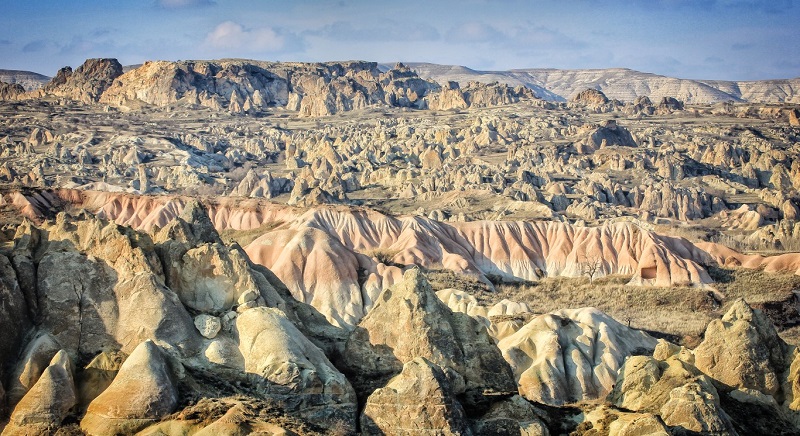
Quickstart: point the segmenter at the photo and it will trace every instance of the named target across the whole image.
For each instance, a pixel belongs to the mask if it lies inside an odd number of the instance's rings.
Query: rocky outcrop
[[[3,335],[3,363],[3,404],[10,404],[14,416],[7,430],[13,434],[48,431],[61,426],[63,421],[79,422],[91,434],[127,433],[154,424],[174,411],[187,406],[178,392],[201,392],[212,397],[237,394],[248,394],[253,402],[269,402],[280,414],[354,429],[356,408],[355,396],[346,378],[327,360],[326,352],[333,355],[344,347],[344,333],[327,324],[318,312],[292,299],[289,292],[268,269],[251,264],[240,248],[223,245],[203,207],[190,203],[178,217],[153,237],[91,217],[59,215],[57,220],[38,227],[27,222],[17,227],[13,252],[19,266],[32,265],[36,280],[24,280],[41,303],[30,314],[11,263],[3,256],[8,265],[1,278],[5,295],[3,326],[9,334]],[[71,361],[90,358],[90,362],[77,372],[58,369]],[[193,258],[194,251],[212,253],[203,269]],[[204,280],[178,280],[187,270]],[[245,383],[252,388],[220,388]],[[24,336],[32,338],[24,349],[20,347]],[[224,288],[215,288],[208,283],[225,283]],[[28,317],[38,320],[35,331]],[[164,283],[175,284],[178,294]],[[229,286],[236,292],[228,299]]]
[[[595,278],[611,274],[631,275],[630,285],[669,286],[680,283],[703,287],[712,281],[700,264],[707,260],[707,254],[686,240],[657,235],[632,223],[619,223],[596,227],[580,227],[558,222],[531,222],[489,221],[444,223],[421,217],[408,216],[397,218],[374,211],[353,208],[321,207],[302,213],[295,209],[268,204],[237,207],[235,201],[219,201],[208,205],[209,227],[240,230],[253,229],[272,223],[281,223],[279,227],[265,232],[244,248],[244,252],[254,262],[273,270],[299,301],[311,304],[334,324],[350,328],[358,323],[375,302],[380,292],[399,280],[402,271],[395,265],[440,266],[458,273],[465,273],[483,279],[490,274],[506,280],[536,280],[542,277],[581,277],[584,263],[593,258],[602,259]],[[185,207],[186,201],[178,197],[145,197],[66,191],[60,196],[81,195],[74,203],[91,210],[101,210],[101,215],[138,228],[166,227]],[[181,290],[178,275],[170,274],[172,259],[166,266],[169,286]],[[383,251],[394,253],[390,261],[366,255]],[[180,248],[171,255],[175,262],[181,262],[188,249]],[[35,200],[41,203],[65,201],[58,197],[48,200],[43,196]],[[243,292],[248,286],[236,285],[225,292]],[[219,248],[234,258],[241,257],[232,250]],[[360,269],[367,277],[359,281]],[[206,283],[205,278],[190,286]],[[213,249],[209,247],[204,249],[211,256]]]
[[[599,90],[590,88],[580,91],[576,95],[569,100],[574,103],[581,104],[589,106],[600,106],[605,104],[609,102],[609,100],[603,92]]]
[[[356,379],[357,389],[369,393],[389,377],[402,372],[403,365],[421,356],[442,368],[454,394],[479,397],[516,391],[510,369],[482,324],[467,315],[453,312],[438,299],[420,270],[414,268],[407,271],[400,282],[381,293],[374,307],[352,332],[346,346],[344,355],[345,363]]]
[[[656,340],[645,333],[624,326],[598,310],[597,309],[563,310],[555,313],[538,316],[530,321],[515,333],[500,340],[498,345],[505,359],[510,363],[519,387],[520,394],[529,400],[552,405],[559,405],[605,397],[614,386],[618,371],[627,356],[648,353],[655,347]]]
[[[8,426],[3,430],[3,435],[21,435],[54,433],[61,426],[63,421],[77,404],[78,398],[75,387],[72,362],[66,352],[62,350],[55,355],[36,382],[17,405],[11,415]]]
[[[613,390],[607,398],[615,405],[628,410],[658,414],[666,424],[677,430],[714,434],[782,433],[793,427],[799,418],[795,384],[798,377],[796,365],[797,351],[781,340],[764,314],[738,299],[721,319],[710,322],[702,343],[693,351],[663,341],[659,342],[652,357],[636,356],[628,358],[620,370]]]
[[[764,314],[751,308],[742,300],[737,300],[721,319],[712,321],[706,330],[705,339],[694,351],[695,366],[706,374],[733,388],[752,389],[774,397],[782,388],[781,377],[790,364],[787,345],[780,339],[772,324]]]
[[[0,356],[10,356],[15,354],[20,347],[25,336],[32,324],[28,313],[28,309],[23,292],[18,283],[16,274],[10,261],[7,257],[0,255],[0,298],[4,302],[0,307],[0,328],[4,332],[0,337]],[[16,397],[11,405],[20,399],[21,395],[9,393],[10,398]],[[6,376],[4,364],[0,368],[0,376]],[[26,389],[32,387],[32,382],[28,382]],[[11,390],[16,385],[12,384]]]
[[[216,110],[225,109],[232,113],[258,113],[270,107],[280,106],[295,111],[302,117],[318,117],[379,105],[401,107],[428,108],[426,97],[430,96],[433,108],[440,110],[473,106],[484,107],[510,103],[531,97],[531,93],[521,89],[513,90],[504,85],[471,84],[462,93],[456,89],[441,90],[439,84],[421,79],[413,72],[400,63],[387,72],[380,72],[376,63],[362,62],[302,64],[233,60],[213,61],[148,62],[124,74],[104,95],[102,102],[127,107],[139,101],[158,106],[177,104],[200,106]]]
[[[123,74],[121,64],[115,59],[88,59],[73,72],[69,67],[60,70],[56,76],[40,90],[33,95],[43,96],[51,95],[75,100],[86,104],[97,103],[106,90],[110,88],[115,79]]]
[[[149,424],[173,412],[178,404],[178,394],[170,367],[160,348],[151,341],[146,341],[137,346],[122,366],[110,386],[91,402],[85,416],[81,422],[81,428],[89,434],[106,435],[134,433]]]
[[[256,390],[266,398],[287,404],[286,408],[296,410],[302,418],[314,422],[346,422],[350,424],[357,408],[355,393],[347,380],[330,362],[322,351],[305,337],[292,323],[281,310],[263,307],[245,310],[236,320],[236,330],[238,334],[239,351],[244,361],[244,371],[248,374]]]
[[[5,100],[15,100],[26,92],[22,85],[18,84],[5,83],[0,81],[0,101]]]
[[[417,357],[403,365],[402,371],[388,382],[386,386],[378,389],[368,397],[361,419],[361,430],[368,434],[425,435],[471,435],[463,408],[454,397],[450,383],[442,369],[423,357]]]

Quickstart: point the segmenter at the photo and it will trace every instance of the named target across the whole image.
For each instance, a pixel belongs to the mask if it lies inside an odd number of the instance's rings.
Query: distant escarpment
[[[33,72],[25,71],[0,69],[0,81],[9,84],[17,84],[23,87],[24,91],[32,91],[40,88],[50,80],[50,77]]]
[[[65,98],[86,103],[100,103],[126,108],[139,107],[143,104],[161,107],[181,105],[252,114],[276,107],[298,112],[300,116],[315,117],[378,106],[441,110],[503,105],[534,98],[533,91],[523,87],[512,88],[505,85],[471,83],[463,89],[455,82],[443,87],[435,82],[423,79],[401,63],[383,73],[376,63],[356,61],[317,63],[276,62],[240,60],[198,61],[152,61],[123,73],[123,68],[116,59],[90,59],[73,72],[70,67],[62,68],[54,78],[38,91],[4,97],[9,100],[48,97]]]
[[[730,101],[757,103],[800,103],[800,78],[777,80],[742,81],[701,80],[674,78],[622,68],[572,70],[548,68],[519,69],[504,71],[480,71],[458,66],[423,63],[409,63],[410,67],[424,78],[443,82],[450,80],[462,82],[473,81],[488,83],[498,82],[512,86],[524,86],[534,90],[544,99],[555,101],[568,101],[587,88],[599,90],[610,98],[626,102],[634,102],[639,96],[645,96],[654,101],[660,101],[665,97],[673,97],[689,104],[704,104]]]

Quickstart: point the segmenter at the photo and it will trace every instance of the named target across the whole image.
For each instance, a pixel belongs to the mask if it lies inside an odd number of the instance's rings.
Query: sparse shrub
[[[376,262],[381,263],[388,266],[395,266],[402,267],[405,265],[398,264],[393,261],[393,259],[400,251],[395,249],[381,248],[377,248],[364,254],[376,260]]]

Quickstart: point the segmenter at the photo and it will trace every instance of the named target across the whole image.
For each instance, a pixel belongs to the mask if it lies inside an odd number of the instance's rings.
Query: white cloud
[[[214,49],[233,50],[241,49],[250,51],[261,52],[279,51],[285,47],[285,38],[270,27],[252,28],[246,28],[240,24],[230,21],[225,21],[216,26],[206,37],[206,44]]]

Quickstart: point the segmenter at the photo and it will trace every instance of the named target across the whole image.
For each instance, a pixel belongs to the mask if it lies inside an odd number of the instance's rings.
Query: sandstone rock
[[[664,424],[657,416],[650,414],[639,414],[623,413],[609,425],[609,436],[642,436],[646,435],[659,436],[666,436],[671,434],[668,429]]]
[[[355,423],[351,421],[356,409],[355,393],[348,380],[332,365],[323,352],[306,338],[279,309],[261,307],[244,311],[236,320],[240,353],[244,358],[244,367],[258,392],[266,399],[286,404],[287,409],[294,410],[306,419],[318,422],[340,422],[348,428]]]
[[[237,249],[229,249],[219,244],[207,244],[190,249],[182,256],[178,274],[178,281],[171,283],[186,306],[199,311],[205,311],[213,313],[221,313],[230,310],[237,302],[240,295],[248,290],[257,288],[248,266],[248,261],[243,252]]]
[[[0,101],[5,100],[16,100],[20,96],[25,93],[25,89],[22,85],[18,84],[11,84],[3,82],[0,82]]]
[[[89,104],[98,102],[103,94],[122,73],[122,65],[115,59],[88,59],[74,71],[62,69],[49,83],[42,88],[40,92],[45,95],[52,95],[68,98]]]
[[[76,386],[78,390],[79,405],[84,412],[90,403],[110,386],[119,371],[127,356],[123,353],[118,351],[104,351],[95,356],[83,369],[79,374],[76,382]]]
[[[510,363],[519,387],[520,394],[530,400],[555,405],[602,398],[612,389],[617,378],[617,372],[626,357],[632,354],[653,350],[657,341],[645,333],[627,328],[596,309],[565,310],[536,317],[515,333],[502,339],[498,344],[504,358]]]
[[[215,338],[222,326],[221,322],[219,318],[215,316],[205,314],[201,314],[194,318],[194,322],[195,326],[203,337],[210,339]]]
[[[16,279],[16,274],[10,261],[4,255],[0,255],[0,301],[4,302],[0,306],[0,329],[4,332],[0,336],[0,356],[12,356],[16,355],[26,332],[31,325],[28,316],[28,310],[23,293]],[[0,377],[6,374],[0,368]]]
[[[3,435],[20,435],[52,433],[61,426],[62,422],[76,404],[78,399],[74,385],[72,364],[67,353],[62,350],[57,353],[34,385],[16,406],[10,418],[9,424],[3,431]]]
[[[657,108],[659,113],[669,113],[673,111],[679,111],[684,109],[683,103],[675,98],[666,96],[662,98],[662,99]]]
[[[540,417],[544,412],[536,408],[520,396],[516,395],[508,399],[494,404],[487,413],[473,423],[472,428],[474,434],[503,434],[531,436],[549,436],[549,431]]]
[[[789,363],[786,359],[786,345],[778,336],[773,326],[761,311],[753,309],[740,299],[735,302],[721,320],[715,320],[710,323],[706,331],[704,340],[694,351],[696,368],[731,387],[755,389],[765,394],[775,396],[781,388],[781,375]]]
[[[61,345],[49,333],[39,333],[28,343],[20,355],[20,359],[11,374],[8,385],[7,399],[8,403],[12,407],[18,403],[36,383],[53,358],[61,349]]]
[[[653,435],[666,436],[671,434],[661,419],[656,415],[645,413],[635,413],[614,409],[605,405],[601,405],[585,414],[582,426],[586,426],[586,424],[591,424],[587,433],[594,434],[605,434],[617,436],[636,436]]]
[[[137,346],[120,368],[119,372],[107,389],[91,402],[81,423],[81,428],[88,433],[98,435],[105,435],[135,432],[148,424],[173,412],[178,403],[178,393],[174,383],[170,368],[160,348],[151,341],[146,341]]]
[[[344,357],[349,368],[356,372],[359,379],[355,381],[358,389],[368,392],[383,379],[402,371],[402,365],[418,357],[424,357],[443,369],[455,394],[470,393],[479,397],[485,394],[498,393],[507,393],[516,391],[510,370],[482,324],[467,315],[454,313],[438,299],[420,270],[414,267],[405,273],[401,282],[382,292],[373,308],[352,332],[347,344]]]
[[[472,434],[467,426],[463,408],[454,397],[450,383],[441,368],[423,357],[417,357],[404,364],[400,374],[391,379],[385,387],[378,389],[369,396],[361,417],[361,430],[368,434],[425,435],[461,435]]]
[[[619,371],[613,391],[609,394],[608,399],[617,407],[638,412],[644,412],[659,413],[664,404],[668,401],[673,390],[693,381],[698,377],[702,377],[701,372],[692,365],[680,360],[676,357],[669,358],[665,361],[660,361],[647,356],[632,356],[626,360],[623,366]]]
[[[609,100],[603,92],[596,89],[586,89],[579,92],[571,99],[572,102],[577,103],[596,106],[608,103]]]
[[[789,123],[790,126],[796,127],[800,127],[800,113],[797,109],[793,109],[793,110],[788,111]]]
[[[624,127],[617,125],[616,120],[608,120],[602,125],[597,127],[590,135],[589,139],[595,148],[596,149],[611,146],[637,147],[637,145],[629,131]]]
[[[691,431],[709,434],[736,434],[729,417],[721,408],[717,392],[710,382],[701,378],[695,381],[674,389],[670,393],[670,398],[661,409],[661,415],[667,425],[678,426]]]

